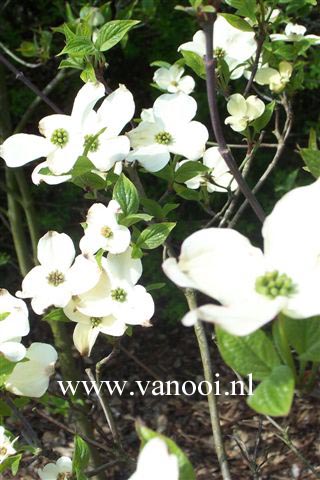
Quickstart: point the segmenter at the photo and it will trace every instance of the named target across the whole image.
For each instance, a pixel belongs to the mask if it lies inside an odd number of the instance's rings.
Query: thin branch
[[[49,422],[57,426],[58,428],[71,434],[74,436],[77,435],[81,437],[84,441],[93,446],[99,449],[109,453],[110,449],[105,446],[101,443],[94,440],[90,438],[81,432],[80,433],[70,428],[66,425],[65,424],[60,422],[52,417],[41,410],[37,408],[32,409],[41,417],[48,421]]]
[[[255,58],[250,77],[247,83],[244,93],[244,97],[246,98],[249,94],[258,69],[261,54],[265,38],[265,34],[261,31],[260,34],[257,40],[257,48]]]
[[[14,74],[16,79],[17,79],[23,83],[32,91],[44,101],[55,113],[62,114],[62,110],[53,102],[32,82],[25,76],[23,72],[19,71],[1,52],[0,54],[0,62],[9,70]]]
[[[43,64],[39,63],[30,63],[25,61],[19,57],[14,54],[8,47],[1,42],[0,43],[0,48],[8,55],[17,62],[24,66],[28,68],[37,68],[41,66]]]
[[[291,131],[293,123],[293,119],[292,108],[290,102],[288,102],[284,96],[283,103],[287,117],[282,133],[279,132],[278,120],[279,116],[276,112],[276,125],[274,133],[279,141],[277,150],[272,160],[259,180],[252,190],[255,195],[261,188],[278,163],[282,155],[286,145],[286,143]],[[245,210],[248,204],[246,199],[239,208],[234,216],[232,220],[229,224],[229,228],[233,228],[238,221]]]
[[[211,56],[214,50],[213,39],[214,24],[216,17],[215,15],[208,15],[208,21],[204,22],[203,29],[205,34],[206,44],[206,54],[205,59],[207,94],[212,126],[219,148],[220,153],[227,164],[239,187],[251,206],[260,221],[263,222],[265,218],[265,214],[260,204],[249,188],[240,171],[231,152],[228,147],[223,134],[217,100],[216,69],[216,60]]]
[[[214,442],[215,449],[219,464],[223,480],[231,480],[231,478],[223,442],[219,417],[219,413],[217,401],[212,388],[210,393],[208,390],[207,398],[209,409]],[[209,385],[213,385],[214,380],[208,343],[204,327],[202,321],[197,321],[195,325],[195,332],[197,339],[202,361],[204,376]],[[185,289],[185,295],[190,310],[194,310],[197,306],[196,303],[195,292],[190,289]]]

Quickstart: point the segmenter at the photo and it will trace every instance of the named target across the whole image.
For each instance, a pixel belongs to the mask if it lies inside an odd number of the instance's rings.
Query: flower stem
[[[214,442],[214,445],[220,468],[223,480],[231,480],[231,477],[224,447],[220,423],[218,405],[215,396],[211,388],[211,392],[207,396]],[[208,343],[204,327],[201,321],[197,321],[194,328],[200,352],[205,380],[211,385],[213,385],[213,374]],[[190,310],[193,310],[197,307],[195,293],[192,289],[185,289],[185,295]]]

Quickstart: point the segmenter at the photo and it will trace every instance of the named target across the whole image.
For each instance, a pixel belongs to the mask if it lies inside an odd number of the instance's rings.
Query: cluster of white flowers
[[[3,426],[0,426],[0,464],[1,464],[10,456],[15,454],[16,452],[15,448],[13,446],[15,442],[18,439],[10,440],[9,438],[6,434],[5,430]]]
[[[67,480],[72,478],[72,460],[68,457],[62,456],[54,463],[50,463],[46,465],[43,469],[38,470],[38,474],[41,480]]]
[[[276,205],[264,223],[262,233],[264,240],[264,255],[260,249],[253,246],[246,237],[231,229],[210,228],[194,233],[183,242],[179,259],[169,258],[163,263],[163,268],[168,277],[179,286],[193,288],[213,298],[222,305],[208,304],[188,313],[184,319],[186,325],[192,325],[197,318],[218,324],[231,333],[237,335],[247,335],[275,318],[279,312],[283,312],[290,317],[298,319],[311,317],[320,314],[320,299],[318,293],[318,287],[320,279],[319,249],[320,241],[320,221],[313,213],[309,205],[317,205],[320,200],[320,179],[309,186],[296,188],[285,195]]]
[[[113,199],[107,207],[101,204],[95,204],[89,209],[83,237],[80,241],[81,254],[75,258],[75,249],[71,238],[63,233],[49,232],[40,239],[38,245],[38,255],[39,265],[35,267],[27,274],[22,283],[22,291],[16,293],[21,298],[31,298],[31,306],[37,315],[42,315],[51,306],[63,308],[66,316],[77,324],[73,335],[75,346],[82,355],[90,355],[93,346],[100,332],[114,336],[124,335],[128,325],[142,325],[147,326],[154,312],[154,301],[145,288],[137,283],[142,274],[142,260],[132,258],[130,243],[131,238],[129,229],[118,224],[117,215],[120,211],[120,205]],[[107,257],[101,257],[98,262],[94,255],[99,249],[108,252]]]
[[[23,300],[14,297],[6,289],[0,289],[0,352],[5,358],[11,362],[17,363],[5,381],[5,388],[16,395],[35,397],[41,397],[47,389],[49,384],[49,378],[53,374],[57,356],[56,350],[50,345],[42,343],[34,343],[27,349],[21,343],[21,337],[27,335],[30,329],[28,315],[28,310]]]
[[[311,34],[305,35],[307,30],[305,26],[289,22],[285,28],[284,34],[271,34],[270,37],[272,41],[296,42],[298,42],[306,39],[312,41],[313,44],[318,45],[320,44],[320,36]]]

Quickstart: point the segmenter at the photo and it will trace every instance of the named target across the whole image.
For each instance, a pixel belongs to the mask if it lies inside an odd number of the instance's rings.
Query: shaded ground
[[[205,397],[135,395],[129,396],[130,388],[121,398],[114,396],[110,402],[118,424],[125,449],[134,459],[137,455],[139,446],[133,423],[140,417],[146,425],[174,439],[188,455],[195,468],[198,480],[217,479],[221,478],[212,446],[212,439],[208,410]],[[222,394],[219,398],[224,436],[233,479],[307,479],[318,478],[311,473],[301,459],[278,438],[278,431],[268,420],[255,415],[246,405],[244,396],[228,397]],[[193,331],[179,326],[166,335],[158,325],[152,329],[142,329],[136,332],[133,338],[126,338],[123,344],[124,348],[106,369],[103,379],[114,380],[128,380],[132,382],[139,380],[177,380],[182,383],[186,380],[201,381],[201,366]],[[277,420],[284,428],[288,425],[290,437],[299,454],[305,457],[319,472],[320,444],[319,440],[320,418],[317,398],[310,397],[305,399],[296,399],[290,418]],[[38,415],[29,405],[26,409],[26,416],[38,434],[44,449],[42,460],[46,463],[45,456],[52,460],[62,454],[72,455],[72,436],[64,427],[73,428],[73,419],[64,420],[62,415],[49,413],[49,419]],[[109,448],[110,452],[103,452],[103,462],[110,462],[105,478],[109,480],[126,480],[131,472],[130,468],[116,461],[116,456],[113,450],[111,436],[98,406],[92,413],[92,419],[98,426],[95,440]],[[222,364],[217,353],[212,347],[214,362],[221,379],[221,390],[223,394],[229,381],[235,380],[234,374]],[[36,471],[42,464],[27,457],[20,474],[16,479],[32,480],[37,478]],[[254,476],[254,467],[263,463],[261,473]],[[39,412],[46,416],[48,412],[38,403]],[[251,468],[242,450],[247,452],[252,464]],[[54,424],[52,420],[63,422],[61,427]],[[3,479],[8,480],[14,478],[7,474]],[[54,381],[51,388],[56,389]],[[105,354],[101,351],[100,359]]]

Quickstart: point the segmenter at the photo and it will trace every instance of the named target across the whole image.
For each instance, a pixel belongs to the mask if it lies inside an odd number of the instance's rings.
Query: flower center
[[[65,279],[64,274],[57,270],[52,272],[47,276],[47,279],[48,283],[56,287],[65,282]]]
[[[113,300],[120,302],[125,302],[127,297],[127,292],[123,289],[119,287],[111,291],[111,296]]]
[[[7,448],[3,446],[0,448],[0,456],[6,456],[7,452]]]
[[[256,291],[261,294],[273,299],[279,296],[289,297],[296,292],[296,287],[293,282],[291,278],[285,274],[279,274],[277,270],[271,272],[267,272],[262,276],[258,277],[255,284]]]
[[[87,135],[85,135],[84,146],[86,148],[88,147],[89,152],[95,152],[98,150],[99,146],[99,139],[94,137],[96,136],[95,135],[89,134]]]
[[[99,326],[102,322],[102,318],[100,317],[92,317],[90,318],[91,324],[91,326],[94,328]]]
[[[55,145],[61,148],[63,148],[68,142],[69,137],[68,133],[65,129],[61,128],[54,130],[51,137],[51,142]]]
[[[67,480],[72,478],[72,473],[68,473],[67,472],[63,473],[59,473],[57,477],[57,480]]]
[[[214,51],[214,56],[219,59],[220,59],[224,58],[226,54],[225,50],[220,47],[217,47]]]
[[[105,238],[107,239],[112,237],[113,235],[113,233],[110,227],[106,226],[105,226],[103,227],[102,227],[101,231],[101,235]]]
[[[159,132],[159,133],[155,135],[155,141],[160,144],[165,145],[169,145],[172,141],[173,140],[171,134],[168,132]]]

